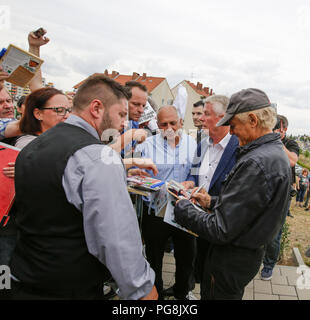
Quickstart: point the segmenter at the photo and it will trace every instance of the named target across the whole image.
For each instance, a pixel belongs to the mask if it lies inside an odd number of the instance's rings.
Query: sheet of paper
[[[10,77],[6,81],[21,87],[25,87],[31,80],[39,69],[43,61],[43,60],[28,52],[11,44],[10,44],[6,52],[0,61],[0,64],[5,72],[9,73]]]
[[[173,226],[191,234],[197,237],[197,234],[194,233],[179,225],[175,220],[174,211],[174,207],[171,202],[175,202],[175,198],[170,194],[168,193],[167,205],[164,218],[164,222],[165,222]]]

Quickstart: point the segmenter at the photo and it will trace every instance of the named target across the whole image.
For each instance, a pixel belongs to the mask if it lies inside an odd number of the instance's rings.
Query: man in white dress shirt
[[[204,139],[198,144],[196,157],[191,170],[191,174],[183,184],[187,188],[191,188],[204,185],[204,187],[209,194],[214,197],[218,195],[222,186],[222,182],[235,164],[235,153],[236,149],[239,145],[237,137],[229,133],[231,127],[227,126],[216,127],[217,122],[223,118],[227,108],[229,100],[226,96],[220,95],[212,95],[206,99],[201,119],[202,123],[202,128],[209,130],[209,136]],[[201,281],[203,266],[207,252],[208,242],[198,237],[197,242],[197,253],[195,269],[195,279],[198,283]]]

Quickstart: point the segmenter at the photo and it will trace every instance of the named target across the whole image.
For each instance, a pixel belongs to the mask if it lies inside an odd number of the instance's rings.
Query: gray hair
[[[209,103],[212,105],[213,109],[213,110],[218,116],[220,115],[224,115],[227,109],[229,102],[229,98],[223,95],[211,95],[213,96],[209,96],[205,101],[205,103]]]
[[[247,121],[249,113],[250,114],[251,113],[256,115],[258,119],[258,126],[262,128],[272,130],[274,127],[277,121],[277,115],[275,109],[272,107],[268,107],[260,109],[251,111],[238,114],[235,115],[240,121],[245,122]]]
[[[175,111],[176,114],[178,119],[180,118],[178,111],[176,107],[172,105],[168,105],[164,106],[161,106],[158,111],[157,113],[157,117],[159,113],[164,109],[169,109]]]

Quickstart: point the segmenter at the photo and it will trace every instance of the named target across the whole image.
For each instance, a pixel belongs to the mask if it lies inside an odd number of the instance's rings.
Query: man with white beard
[[[145,242],[147,259],[156,274],[155,283],[160,299],[167,295],[171,295],[169,291],[178,299],[189,299],[188,294],[191,288],[192,284],[196,247],[195,237],[164,222],[162,218],[155,215],[155,205],[149,201],[145,201],[144,204],[142,224],[142,234]],[[173,180],[179,182],[183,182],[187,177],[190,171],[197,144],[191,136],[182,133],[181,122],[176,109],[174,106],[165,106],[160,108],[157,117],[158,126],[160,130],[159,134],[147,138],[145,142],[137,146],[135,152],[141,152],[142,157],[150,158],[157,165],[158,172],[156,179],[167,181]],[[175,285],[167,290],[163,290],[162,269],[162,263],[166,242],[171,235],[174,246],[174,255],[176,262]]]

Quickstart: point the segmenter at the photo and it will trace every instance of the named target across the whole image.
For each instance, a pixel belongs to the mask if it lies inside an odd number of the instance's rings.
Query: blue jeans
[[[0,265],[9,265],[9,262],[17,241],[17,236],[15,235],[4,235],[0,236]]]
[[[302,202],[304,201],[304,197],[306,190],[307,189],[299,189],[299,190],[296,197],[296,202]]]
[[[271,269],[273,269],[278,260],[279,255],[280,251],[280,244],[283,226],[284,225],[282,225],[280,230],[278,234],[271,242],[266,245],[265,249],[265,253],[264,257],[263,262],[264,267]],[[287,215],[289,212],[291,202],[291,198],[288,203],[288,210]]]
[[[310,193],[308,189],[305,202],[304,206],[307,207],[308,207]]]
[[[269,243],[266,245],[264,259],[263,258],[263,263],[264,267],[271,269],[273,269],[278,260],[278,258],[280,250],[280,243],[282,232],[282,228],[284,227],[281,227],[280,231],[276,237]]]

